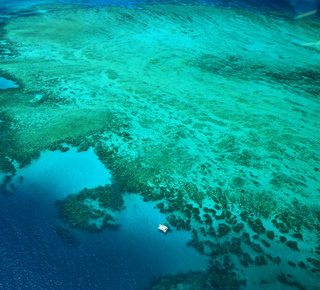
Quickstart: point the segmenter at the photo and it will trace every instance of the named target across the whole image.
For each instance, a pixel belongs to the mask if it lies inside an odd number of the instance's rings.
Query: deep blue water
[[[55,201],[86,187],[91,188],[101,185],[110,184],[110,173],[98,160],[92,149],[78,154],[74,148],[66,153],[56,152],[46,152],[29,166],[20,170],[11,178],[7,178],[1,189],[0,200],[0,289],[139,289],[143,289],[153,280],[161,276],[194,270],[205,270],[208,265],[208,259],[200,254],[193,248],[186,245],[191,238],[191,232],[175,231],[166,236],[157,229],[158,224],[165,222],[165,216],[151,203],[146,203],[137,195],[125,195],[125,209],[115,215],[117,224],[122,225],[119,230],[105,230],[98,233],[86,232],[70,228],[60,220]]]
[[[181,242],[178,246],[185,252],[178,253],[174,243],[172,252],[167,250],[161,251],[161,244],[153,240],[146,241],[148,237],[134,237],[131,232],[106,230],[101,233],[80,232],[76,230],[71,230],[76,240],[61,236],[57,233],[58,227],[65,227],[59,219],[56,208],[46,201],[19,195],[0,195],[0,238],[0,257],[1,261],[0,272],[0,289],[134,289],[144,289],[153,279],[165,274],[178,274],[172,268],[168,269],[174,261],[171,259],[180,259],[181,263],[188,263],[193,254],[188,256],[183,249],[185,242]],[[157,231],[155,221],[154,230],[160,239],[166,237],[161,233]],[[176,239],[170,242],[177,243],[179,233],[176,233]],[[168,256],[162,258],[164,251]],[[139,243],[143,243],[142,239],[146,242],[139,247]],[[195,266],[198,262],[193,259]],[[196,250],[189,248],[196,254]]]
[[[49,165],[47,161],[48,166],[38,175],[36,171],[25,171],[21,174],[26,178],[24,180],[17,178],[0,191],[0,257],[1,261],[0,272],[0,289],[106,289],[106,284],[108,289],[139,289],[126,285],[118,287],[122,274],[118,270],[109,266],[110,263],[115,264],[117,251],[100,251],[101,247],[106,247],[106,244],[112,245],[110,241],[95,239],[96,235],[85,234],[81,241],[81,234],[76,237],[59,234],[59,229],[66,228],[60,220],[54,201],[58,199],[57,192],[69,189],[64,186],[71,182],[72,177],[74,182],[80,182],[65,171],[59,170],[63,162],[60,158],[52,158],[60,161],[55,163],[59,175],[53,171],[54,167]],[[70,165],[71,170],[78,171],[77,162],[69,158],[66,162]],[[56,190],[51,183],[55,181],[65,185]],[[131,284],[135,277],[130,277],[127,282]],[[71,176],[69,182],[65,179]],[[80,179],[85,179],[84,174]],[[116,264],[121,265],[121,260]],[[43,164],[39,164],[38,169]]]
[[[0,249],[1,260],[0,283],[0,289],[141,289],[143,283],[137,265],[133,272],[129,260],[120,255],[116,245],[110,241],[101,239],[95,234],[88,235],[81,240],[81,244],[77,246],[62,239],[56,234],[56,226],[60,225],[54,207],[50,207],[38,200],[30,200],[16,196],[7,197],[1,196],[1,225],[0,234],[1,238]]]
[[[2,191],[0,195],[0,289],[117,289],[140,289],[146,285],[157,271],[153,269],[158,265],[149,266],[142,263],[135,251],[125,250],[126,242],[122,239],[107,231],[103,234],[91,234],[72,231],[75,236],[75,240],[67,236],[62,236],[57,233],[60,226],[65,227],[58,217],[57,208],[53,205],[52,200],[38,198],[22,191],[12,194],[8,194]],[[242,7],[262,11],[266,9],[279,9],[291,12],[296,8],[285,0],[269,0],[260,2],[256,0],[238,1],[209,0],[187,1],[154,0],[150,1],[128,0],[71,0],[49,1],[32,0],[28,1],[8,1],[0,0],[0,19],[4,20],[9,17],[17,17],[34,5],[44,3],[72,3],[99,6],[103,5],[124,6],[131,7],[137,4],[165,3],[182,4],[220,5],[227,7]],[[295,6],[301,10],[309,10],[317,8],[319,4],[318,0],[306,6],[302,0]],[[50,188],[42,188],[44,197],[46,195],[45,191]],[[147,269],[152,269],[146,274]]]
[[[42,201],[25,198],[21,196],[1,196],[0,217],[0,235],[1,239],[0,246],[1,265],[0,278],[0,289],[141,289],[143,282],[139,272],[138,265],[130,265],[130,259],[125,259],[119,250],[120,246],[109,240],[102,239],[96,234],[88,234],[82,237],[79,246],[75,245],[67,240],[62,239],[56,232],[56,227],[61,225],[57,216],[55,208],[48,205]]]

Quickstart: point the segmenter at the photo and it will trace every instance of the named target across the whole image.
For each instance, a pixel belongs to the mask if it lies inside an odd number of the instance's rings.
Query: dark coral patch
[[[260,219],[254,219],[256,220],[249,219],[248,222],[248,224],[255,233],[260,234],[265,233],[266,230],[263,225]]]
[[[220,236],[224,236],[228,234],[229,233],[231,229],[228,225],[224,224],[220,224],[218,230],[218,231],[220,235]]]

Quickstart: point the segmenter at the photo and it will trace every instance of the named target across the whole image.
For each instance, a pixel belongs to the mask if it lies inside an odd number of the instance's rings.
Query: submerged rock
[[[307,258],[308,263],[309,262],[318,269],[319,272],[320,270],[320,260],[313,258]]]
[[[282,243],[286,242],[286,240],[287,240],[285,236],[281,236],[279,237],[280,239],[281,244]]]
[[[265,240],[261,239],[261,241],[266,247],[270,247],[271,246],[270,243],[269,243]]]
[[[213,221],[210,215],[209,214],[205,214],[202,216],[206,219],[205,220],[206,225],[212,225]]]
[[[300,283],[293,279],[291,275],[287,275],[283,273],[280,273],[277,277],[278,281],[283,284],[286,285],[292,286],[298,289],[305,289]]]
[[[273,262],[277,264],[280,264],[281,260],[281,258],[279,257],[272,257],[271,255],[267,254],[266,253],[266,257]]]
[[[204,254],[204,243],[197,238],[198,237],[193,237],[192,240],[187,243],[187,245],[194,247],[194,248],[202,254]]]
[[[286,245],[290,248],[295,251],[299,251],[298,246],[296,241],[290,241],[286,242]]]
[[[243,240],[245,244],[250,244],[251,242],[249,233],[244,232],[242,235],[242,240]]]
[[[254,263],[258,266],[267,265],[267,262],[264,256],[260,255],[260,256],[255,257],[255,259]]]
[[[228,267],[222,269],[215,266],[213,266],[207,271],[210,278],[210,284],[213,288],[214,289],[240,289],[241,286],[245,286],[247,281],[239,279],[236,274],[232,272],[228,268]],[[199,288],[194,288],[197,289],[201,289]],[[202,289],[206,289],[208,288],[204,288]]]
[[[220,224],[218,230],[218,231],[220,235],[220,236],[224,236],[228,234],[229,233],[231,229],[228,225],[224,224]]]
[[[263,225],[260,219],[254,219],[256,220],[249,219],[248,222],[248,224],[255,233],[260,234],[265,233],[266,230]]]
[[[258,244],[251,242],[249,245],[252,249],[254,251],[257,253],[264,253],[264,252],[261,246]]]
[[[295,234],[294,234],[291,236],[300,240],[303,241],[303,237],[301,233],[297,233]]]
[[[84,230],[95,231],[99,231],[106,227],[116,229],[120,226],[113,224],[114,219],[111,215],[112,211],[121,210],[123,203],[122,194],[116,186],[106,185],[108,186],[102,186],[92,189],[85,189],[77,194],[72,194],[63,200],[55,202],[59,209],[60,217],[64,219],[70,226]]]
[[[242,254],[241,241],[241,239],[237,238],[232,238],[231,241],[230,246],[230,250],[228,250],[232,253],[234,253],[238,256]]]
[[[200,213],[200,212],[199,208],[194,208],[193,207],[192,212],[194,215],[199,215]]]
[[[213,237],[216,237],[216,233],[213,227],[209,227],[208,232],[207,230],[207,234]]]
[[[241,220],[244,221],[248,221],[249,213],[246,211],[244,211],[240,213]]]
[[[289,229],[284,223],[280,222],[279,222],[275,219],[273,219],[272,222],[277,229],[283,234],[289,233]]]
[[[296,267],[296,264],[290,261],[288,261],[288,265],[290,265],[292,267]]]
[[[225,219],[226,217],[224,210],[220,215],[215,215],[215,219],[218,220]]]
[[[267,231],[267,236],[270,240],[274,240],[275,235],[273,231]]]
[[[239,233],[244,227],[244,224],[243,223],[239,223],[235,225],[234,224],[233,228],[232,228],[235,233]]]
[[[242,256],[244,257],[240,260],[240,264],[245,267],[246,267],[250,266],[248,265],[254,262],[253,261],[249,254],[246,253]]]

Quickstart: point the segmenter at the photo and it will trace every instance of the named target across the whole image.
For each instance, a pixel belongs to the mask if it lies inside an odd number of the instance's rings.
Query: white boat
[[[167,227],[163,225],[159,224],[159,225],[158,229],[164,232],[165,234],[168,230],[168,227]]]

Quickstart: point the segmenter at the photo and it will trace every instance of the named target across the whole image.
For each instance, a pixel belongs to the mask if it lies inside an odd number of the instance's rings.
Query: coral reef
[[[99,231],[105,228],[118,229],[119,225],[115,224],[112,215],[113,211],[120,210],[123,205],[122,193],[117,185],[107,185],[92,189],[85,189],[78,193],[69,195],[68,197],[61,201],[56,202],[59,209],[60,215],[70,226],[86,230],[95,231]]]
[[[92,231],[99,231],[106,227],[117,228],[112,215],[122,207],[122,192],[140,193],[146,201],[156,201],[161,212],[167,215],[171,228],[192,231],[193,237],[189,244],[211,259],[211,267],[207,272],[164,278],[153,289],[196,289],[195,280],[204,289],[223,287],[238,288],[250,278],[251,287],[258,287],[267,283],[262,276],[246,277],[247,268],[271,266],[281,272],[277,278],[278,283],[305,288],[305,280],[296,281],[282,270],[284,264],[291,271],[301,271],[313,281],[318,281],[320,220],[319,208],[315,205],[319,198],[319,172],[320,150],[318,137],[319,101],[319,67],[313,60],[319,56],[316,48],[304,46],[300,44],[318,36],[319,23],[303,18],[296,27],[291,17],[278,19],[246,11],[197,6],[146,5],[141,9],[122,9],[118,7],[82,8],[77,6],[57,5],[46,13],[18,17],[1,26],[0,38],[6,39],[8,54],[0,54],[3,72],[20,85],[18,89],[1,91],[0,169],[11,174],[15,172],[14,161],[23,167],[39,156],[41,150],[66,150],[61,144],[66,143],[84,150],[92,146],[102,163],[113,172],[116,185],[84,190],[70,195],[57,203],[61,215],[70,226]],[[280,258],[274,253],[275,249],[288,253],[287,257]],[[294,38],[292,34],[293,28],[299,32]],[[67,231],[60,229],[60,233],[68,236]],[[238,37],[234,37],[236,26]]]

